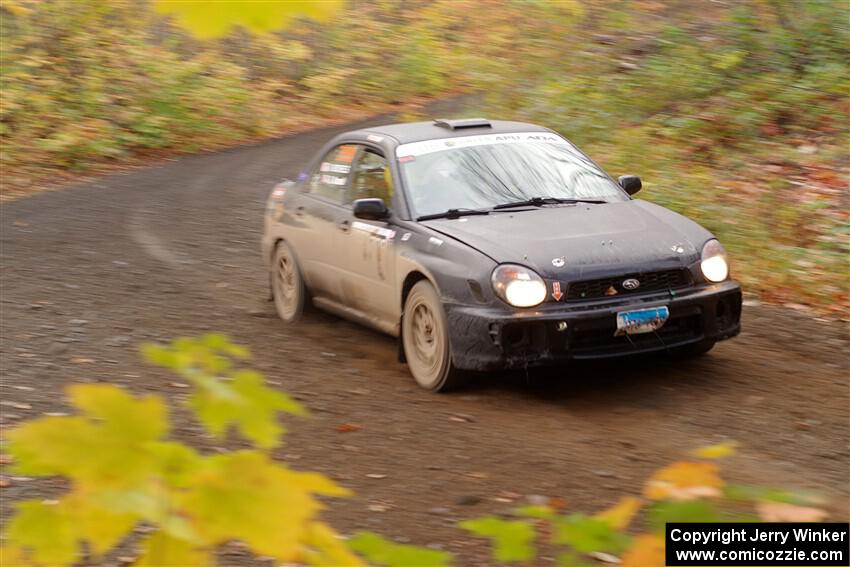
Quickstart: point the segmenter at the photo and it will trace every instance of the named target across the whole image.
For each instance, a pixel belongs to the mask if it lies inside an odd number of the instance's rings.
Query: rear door
[[[393,202],[393,183],[387,161],[380,150],[367,146],[362,146],[352,170],[349,201],[346,209],[350,226],[350,231],[337,233],[337,246],[343,258],[343,273],[340,280],[341,302],[359,311],[371,319],[377,319],[386,323],[393,323],[398,317],[398,295],[393,288],[395,264],[393,253],[394,240],[396,233],[390,222],[358,219],[353,216],[352,202],[357,199],[370,198],[382,198],[389,208]]]
[[[343,144],[330,149],[312,172],[293,210],[295,230],[289,232],[307,284],[314,296],[340,300],[340,277],[343,272],[344,255],[334,245],[338,234],[350,232],[350,208],[347,204],[352,167],[359,148],[356,144]]]

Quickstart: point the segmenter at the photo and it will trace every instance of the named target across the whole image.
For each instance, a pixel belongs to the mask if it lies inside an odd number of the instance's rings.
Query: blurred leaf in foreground
[[[739,444],[733,440],[697,449],[692,452],[693,455],[701,458],[714,459],[726,457],[734,454]]]
[[[553,543],[570,545],[574,550],[583,553],[600,552],[617,553],[627,548],[631,540],[630,537],[616,530],[608,520],[590,517],[582,514],[573,514],[569,516],[558,518],[554,523]]]
[[[277,412],[304,413],[302,406],[282,393],[267,387],[260,372],[234,368],[235,362],[248,358],[249,352],[221,335],[209,335],[195,339],[178,339],[167,346],[147,345],[146,357],[187,377],[194,385],[190,406],[210,432],[223,434],[234,425],[255,448],[209,455],[168,437],[171,427],[166,403],[160,396],[135,396],[113,384],[72,385],[66,390],[79,415],[42,417],[25,423],[7,433],[8,449],[15,470],[31,476],[64,476],[70,490],[53,501],[26,501],[18,503],[4,534],[3,565],[65,566],[79,563],[86,552],[86,562],[95,563],[127,537],[138,523],[148,523],[155,531],[143,540],[139,565],[172,565],[201,566],[214,563],[215,547],[229,541],[240,540],[254,553],[282,561],[316,565],[362,565],[336,532],[317,518],[324,506],[319,496],[347,496],[349,492],[321,474],[295,471],[273,461],[263,449],[277,444],[282,432]]]
[[[666,563],[664,541],[660,536],[649,534],[643,534],[635,538],[635,543],[623,557],[620,567],[663,567]]]
[[[646,497],[656,500],[670,499],[677,500],[688,500],[706,497],[713,497],[720,496],[724,484],[723,480],[719,477],[717,464],[712,463],[683,461],[674,463],[656,472],[647,482],[644,491]]]
[[[533,559],[536,554],[534,546],[535,534],[534,527],[530,522],[521,520],[505,520],[492,516],[462,521],[460,527],[479,536],[490,538],[493,544],[493,556],[495,560],[500,562],[527,561]]]
[[[609,523],[614,529],[621,530],[627,528],[633,518],[642,505],[640,499],[633,497],[622,497],[618,503],[610,508],[596,515],[595,518]]]
[[[407,567],[413,565],[420,567],[443,567],[451,564],[451,555],[445,552],[409,545],[397,544],[386,539],[380,535],[372,532],[359,532],[350,541],[350,547],[362,555],[372,564],[387,567]]]
[[[266,0],[245,0],[226,2],[210,0],[156,0],[155,9],[161,13],[174,15],[178,23],[199,38],[209,38],[225,36],[233,27],[241,26],[255,33],[265,33],[285,28],[294,18],[303,17],[324,21],[332,17],[342,9],[345,0],[289,0],[273,2]]]

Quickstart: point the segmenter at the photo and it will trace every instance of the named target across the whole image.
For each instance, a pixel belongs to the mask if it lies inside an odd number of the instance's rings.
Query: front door
[[[385,221],[374,221],[354,218],[350,205],[348,209],[350,231],[338,234],[339,249],[343,256],[343,274],[340,281],[342,302],[367,316],[390,324],[398,319],[399,299],[394,289],[395,269],[393,249],[396,233],[391,224]],[[379,150],[364,146],[359,153],[353,169],[350,187],[349,201],[366,198],[381,198],[388,206],[392,206],[392,181],[387,161]]]

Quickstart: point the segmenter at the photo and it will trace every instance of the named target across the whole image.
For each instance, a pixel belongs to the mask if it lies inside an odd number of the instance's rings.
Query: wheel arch
[[[417,269],[414,269],[407,274],[403,282],[401,290],[401,301],[400,306],[402,313],[408,296],[414,285],[420,281],[427,280],[436,290],[436,286],[432,279],[430,278],[421,271]]]
[[[439,295],[439,290],[433,279],[417,267],[414,267],[406,274],[401,286],[400,303],[400,315],[398,325],[399,332],[398,335],[398,361],[402,363],[408,362],[404,353],[403,338],[403,327],[404,307],[411,290],[420,281],[427,281],[436,289]]]

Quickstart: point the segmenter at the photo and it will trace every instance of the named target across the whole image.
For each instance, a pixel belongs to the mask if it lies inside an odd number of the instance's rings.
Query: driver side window
[[[389,207],[393,193],[392,180],[387,160],[375,150],[365,147],[360,158],[354,168],[354,174],[351,186],[351,200],[370,198],[381,198]]]

